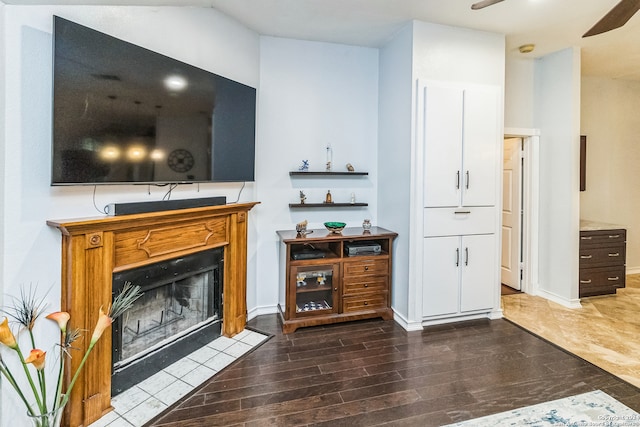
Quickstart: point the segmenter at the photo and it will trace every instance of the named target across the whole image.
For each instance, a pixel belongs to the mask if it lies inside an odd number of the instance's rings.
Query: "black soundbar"
[[[123,203],[112,203],[106,206],[106,212],[109,216],[113,216],[144,213],[192,208],[212,206],[222,205],[226,204],[226,196],[217,196],[213,197],[192,199],[167,200],[161,201],[137,202]]]

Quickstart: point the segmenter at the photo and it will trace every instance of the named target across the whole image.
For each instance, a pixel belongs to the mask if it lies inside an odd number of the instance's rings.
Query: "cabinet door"
[[[486,235],[479,235],[463,236],[461,240],[461,265],[462,269],[461,278],[461,286],[460,311],[463,312],[492,309],[494,302],[494,296],[497,285],[495,278],[495,273],[497,264],[495,254],[495,234],[488,234]]]
[[[424,120],[424,207],[454,207],[460,205],[462,178],[462,162],[463,90],[459,88],[447,87],[434,85],[426,88],[423,108]]]
[[[500,141],[498,113],[499,109],[499,91],[493,87],[464,89],[463,149],[462,164],[463,175],[461,184],[462,190],[462,206],[492,206],[496,204],[496,189],[498,149]]]
[[[459,290],[461,253],[460,252],[460,236],[449,236],[447,237],[430,237],[424,239],[423,286],[423,316],[437,316],[457,313],[459,308]]]
[[[339,268],[339,264],[322,264],[324,265],[302,266],[291,266],[291,282],[289,283],[290,293],[290,318],[297,317],[308,317],[326,314],[338,313],[338,291],[339,279],[338,274]]]

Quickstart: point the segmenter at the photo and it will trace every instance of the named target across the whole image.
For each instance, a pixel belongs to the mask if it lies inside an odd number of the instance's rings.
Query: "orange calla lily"
[[[5,345],[13,349],[17,349],[17,343],[15,338],[12,332],[9,327],[8,322],[8,318],[5,318],[3,322],[0,325],[0,342]]]
[[[25,360],[25,363],[32,363],[34,367],[38,370],[44,369],[45,365],[45,360],[46,352],[39,349],[33,349]]]
[[[70,318],[70,317],[69,313],[65,312],[55,312],[46,316],[46,318],[54,321],[58,323],[59,327],[62,332],[66,332],[66,326]]]
[[[111,325],[114,320],[106,314],[101,307],[100,311],[99,318],[97,322],[91,339],[91,343],[93,344],[98,341],[105,329]]]

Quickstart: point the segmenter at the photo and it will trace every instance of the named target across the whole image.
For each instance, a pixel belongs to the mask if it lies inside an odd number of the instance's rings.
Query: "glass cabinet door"
[[[291,284],[292,297],[295,304],[292,304],[292,315],[297,317],[302,316],[310,316],[335,312],[337,311],[337,304],[336,304],[338,280],[337,274],[338,266],[333,264],[324,264],[326,265],[292,267],[291,281],[295,280],[295,284]]]

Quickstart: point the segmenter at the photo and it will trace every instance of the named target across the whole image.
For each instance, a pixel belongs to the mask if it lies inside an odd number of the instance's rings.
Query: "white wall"
[[[539,294],[567,305],[578,305],[578,257],[580,208],[579,189],[580,86],[580,53],[578,49],[568,49],[543,57],[536,62],[535,77],[535,100],[534,117],[535,127],[540,129],[540,166],[539,237]]]
[[[533,110],[534,104],[534,80],[535,60],[531,59],[511,58],[506,58],[505,83],[505,128],[525,128],[529,129],[534,128],[534,114]]]
[[[2,6],[1,40],[6,44],[0,64],[4,63],[3,83],[5,91],[0,106],[6,108],[0,119],[2,134],[0,159],[7,158],[9,162],[1,163],[2,180],[0,210],[2,221],[0,256],[0,294],[18,297],[21,285],[35,284],[43,295],[47,291],[48,312],[60,308],[60,232],[45,225],[47,219],[74,218],[99,215],[92,198],[93,187],[50,187],[50,169],[52,53],[52,14],[60,16],[255,87],[259,84],[259,36],[210,8],[42,6]],[[96,188],[95,202],[100,208],[109,202],[161,200],[166,189],[141,186],[106,186]],[[174,191],[173,199],[226,195],[231,202],[237,198],[240,184],[208,185],[182,187]],[[24,424],[25,411],[13,393],[7,393],[8,385],[3,382],[0,426],[5,427],[20,420]],[[255,219],[256,215],[254,211],[250,214],[249,270],[249,295],[255,294]],[[43,322],[37,338],[47,350],[58,339],[48,322]],[[243,201],[256,199],[255,184],[249,184],[240,197]]]
[[[348,227],[360,227],[364,218],[371,218],[373,224],[378,225],[376,214],[378,204],[375,189],[378,178],[377,163],[378,50],[374,49],[335,44],[302,41],[271,37],[261,37],[261,70],[258,131],[260,141],[256,155],[258,160],[256,175],[257,199],[261,201],[257,218],[258,238],[258,287],[254,312],[249,315],[273,312],[278,301],[278,288],[284,284],[278,270],[278,245],[277,230],[294,230],[297,223],[307,219],[309,228],[322,228],[325,221],[345,221]],[[293,178],[289,176],[289,171],[297,170],[303,159],[310,160],[310,170],[320,171],[325,169],[327,143],[332,146],[334,170],[346,171],[346,163],[351,163],[356,170],[370,172],[367,177]],[[324,202],[326,193],[330,189],[334,202],[348,202],[353,191],[357,201],[370,203],[367,208],[334,208],[290,209],[288,203],[298,203],[301,189],[307,195],[307,204]]]
[[[391,300],[394,311],[407,319],[412,317],[413,308],[409,303],[409,284],[411,280],[409,269],[410,259],[413,254],[410,250],[411,201],[411,178],[412,170],[411,147],[413,131],[412,92],[415,85],[412,71],[413,25],[407,25],[380,51],[379,112],[378,171],[379,169],[378,198],[385,202],[380,204],[378,211],[379,218],[382,225],[398,233],[394,244],[392,290]]]
[[[637,116],[640,109],[640,82],[590,77],[583,77],[581,87],[581,133],[587,137],[586,191],[580,193],[580,210],[582,219],[618,224],[627,227],[627,272],[640,272],[640,222],[637,215],[640,210],[640,188],[637,184],[640,180],[640,146],[637,139],[640,134],[640,121]]]

